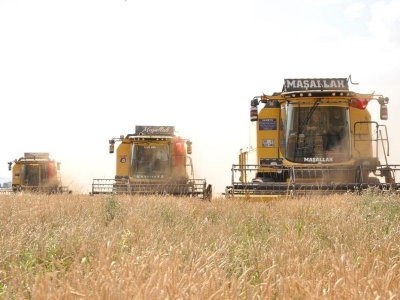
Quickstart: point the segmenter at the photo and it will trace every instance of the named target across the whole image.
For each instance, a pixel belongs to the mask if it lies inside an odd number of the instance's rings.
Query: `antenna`
[[[350,81],[350,83],[354,85],[358,85],[360,83],[353,83],[351,78],[351,74],[350,76],[349,74],[348,81]]]

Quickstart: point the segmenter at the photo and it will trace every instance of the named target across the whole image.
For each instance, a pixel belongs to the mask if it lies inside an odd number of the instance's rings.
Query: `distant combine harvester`
[[[60,162],[57,162],[53,159],[51,159],[49,153],[35,152],[29,152],[24,154],[24,157],[8,162],[9,168],[8,166],[9,171],[12,171],[12,186],[11,190],[14,192],[28,191],[29,192],[36,192],[53,194],[68,193],[73,193],[67,186],[63,186],[61,181]]]

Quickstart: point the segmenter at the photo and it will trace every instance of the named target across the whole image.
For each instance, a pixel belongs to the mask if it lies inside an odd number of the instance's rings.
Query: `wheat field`
[[[277,200],[268,203],[233,200],[218,198],[210,202],[192,198],[179,198],[160,196],[96,195],[38,195],[32,194],[0,195],[0,299],[400,299],[400,204],[398,196],[389,194],[381,195],[370,191],[360,195],[327,196]]]

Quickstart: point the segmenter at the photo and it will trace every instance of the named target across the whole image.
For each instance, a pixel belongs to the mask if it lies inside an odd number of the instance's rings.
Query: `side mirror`
[[[388,120],[388,112],[387,105],[385,104],[381,104],[380,109],[380,119],[383,120]]]
[[[256,107],[257,107],[259,103],[258,99],[253,99],[250,101],[250,105]]]
[[[109,153],[112,153],[110,154],[114,153],[114,148],[115,140],[111,139],[110,141],[109,139]]]
[[[192,154],[192,142],[188,140],[187,142],[186,140],[187,148],[187,154],[190,154],[188,155]]]
[[[8,170],[11,171],[12,162],[8,162]]]
[[[250,109],[250,121],[253,122],[258,120],[258,108],[255,106],[251,106]]]

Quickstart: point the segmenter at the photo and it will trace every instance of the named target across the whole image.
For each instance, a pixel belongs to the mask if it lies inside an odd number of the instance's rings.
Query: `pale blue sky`
[[[400,125],[400,120],[394,116],[400,109],[399,99],[400,89],[400,0],[386,1],[314,0],[277,1],[255,0],[152,1],[116,0],[0,0],[0,84],[2,143],[0,177],[11,177],[6,163],[31,151],[50,152],[56,160],[61,161],[64,184],[73,183],[75,190],[88,191],[93,178],[113,178],[115,170],[115,156],[108,153],[108,138],[134,133],[134,125],[174,125],[179,134],[193,141],[193,158],[196,178],[205,178],[221,193],[230,182],[230,168],[237,160],[239,149],[245,147],[248,140],[249,102],[254,96],[281,90],[284,78],[307,77],[352,77],[359,85],[353,87],[356,92],[375,92],[390,97],[388,127],[391,140],[391,155],[388,162],[400,164],[400,156],[396,153],[400,145],[396,131]],[[378,107],[371,105],[377,117]]]

